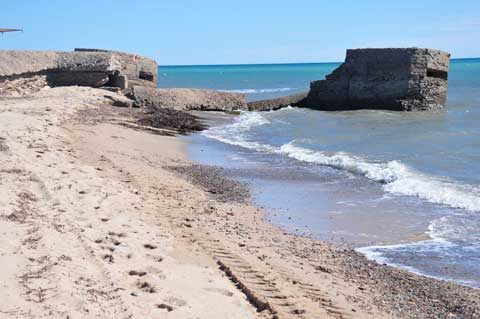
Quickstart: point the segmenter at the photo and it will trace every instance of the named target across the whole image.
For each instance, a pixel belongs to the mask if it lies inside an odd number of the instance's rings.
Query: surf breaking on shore
[[[271,126],[272,131],[279,122],[286,119],[277,112],[288,112],[289,116],[300,116],[302,109],[289,108],[267,113],[245,112],[236,118],[233,123],[210,128],[202,134],[217,141],[262,153],[285,157],[314,165],[326,166],[351,174],[353,178],[366,178],[377,183],[379,188],[385,192],[385,196],[408,197],[443,207],[442,211],[454,211],[452,216],[432,216],[428,223],[428,229],[424,232],[430,239],[413,242],[408,241],[392,245],[375,244],[356,249],[368,258],[413,272],[445,280],[452,280],[474,287],[478,286],[477,280],[461,279],[463,275],[446,273],[442,270],[428,265],[427,258],[445,258],[444,262],[457,263],[449,257],[461,250],[466,264],[475,261],[474,252],[478,250],[478,239],[470,233],[474,231],[474,226],[467,226],[463,224],[470,214],[476,215],[480,209],[480,199],[478,187],[463,184],[444,177],[427,174],[414,169],[399,161],[374,162],[347,152],[325,152],[302,147],[294,140],[282,144],[266,143],[260,140],[261,132],[267,132]],[[414,252],[422,252],[423,258]],[[414,253],[418,260],[411,258]],[[286,140],[284,136],[279,140]]]
[[[301,161],[330,167],[347,171],[351,173],[364,176],[369,179],[383,184],[383,191],[396,195],[417,197],[432,203],[445,205],[455,208],[459,208],[474,212],[480,211],[480,189],[475,186],[462,184],[443,177],[429,175],[418,171],[396,160],[383,163],[374,163],[360,157],[344,152],[321,152],[298,146],[294,140],[279,146],[266,144],[256,140],[247,134],[254,127],[271,124],[269,120],[259,112],[244,112],[231,124],[214,127],[202,133],[206,136],[225,143],[257,151],[286,156]],[[291,108],[286,108],[275,112],[283,112]]]

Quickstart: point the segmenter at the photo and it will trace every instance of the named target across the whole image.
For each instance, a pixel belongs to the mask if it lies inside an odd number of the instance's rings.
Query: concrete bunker
[[[24,80],[41,78],[50,87],[60,86],[114,87],[120,89],[129,89],[136,85],[152,87],[156,87],[158,78],[158,66],[155,61],[138,55],[97,49],[85,49],[79,48],[72,52],[42,51],[0,51],[0,90],[3,84],[20,79]]]
[[[302,106],[320,110],[332,110],[383,109],[401,111],[428,110],[437,110],[445,107],[448,79],[449,62],[450,54],[439,50],[415,48],[387,48],[385,49],[355,49],[347,50],[345,62],[336,69],[323,80],[311,82],[310,90],[306,99],[302,102]]]

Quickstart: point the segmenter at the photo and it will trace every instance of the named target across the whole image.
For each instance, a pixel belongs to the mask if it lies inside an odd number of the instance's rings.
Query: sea
[[[480,59],[452,59],[450,68],[447,105],[445,110],[436,112],[395,112],[376,110],[329,112],[290,107],[270,112],[244,112],[203,132],[186,137],[189,142],[188,151],[191,159],[205,164],[222,166],[231,177],[246,183],[250,188],[255,204],[265,209],[269,221],[290,232],[309,236],[354,248],[368,258],[424,275],[480,288]],[[159,86],[200,88],[245,93],[249,101],[278,97],[308,90],[310,81],[323,78],[341,63],[306,63],[301,64],[223,65],[195,66],[159,66]]]

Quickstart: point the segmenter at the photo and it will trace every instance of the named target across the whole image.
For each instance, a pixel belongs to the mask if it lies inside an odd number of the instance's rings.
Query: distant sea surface
[[[182,87],[212,89],[246,94],[249,101],[283,96],[308,90],[310,81],[316,79],[320,79],[337,67],[341,63],[310,63],[306,64],[275,64],[253,65],[225,65],[219,66],[215,65],[197,66],[173,66],[159,67],[159,86],[169,88]]]
[[[459,282],[480,288],[480,59],[451,60],[447,106],[445,111],[430,113],[400,113],[385,111],[371,111],[327,112],[290,108],[265,113],[245,112],[226,125],[221,125],[187,138],[191,141],[189,148],[192,159],[205,163],[226,167],[231,176],[249,184],[257,205],[265,207],[272,222],[287,230],[352,246],[370,258],[430,276]],[[197,66],[177,66],[159,67],[159,86],[204,88],[244,93],[252,100],[276,97],[308,90],[310,81],[320,79],[337,67],[339,63],[310,64]]]

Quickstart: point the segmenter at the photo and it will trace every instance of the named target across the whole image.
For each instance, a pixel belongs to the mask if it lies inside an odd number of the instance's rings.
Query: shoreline
[[[27,201],[31,211],[39,211],[28,218],[28,223],[39,235],[35,237],[21,224],[1,218],[1,240],[22,239],[35,242],[36,246],[12,243],[11,251],[2,251],[2,263],[11,262],[15,267],[1,276],[11,289],[2,293],[11,307],[0,311],[14,317],[29,309],[39,316],[51,313],[59,316],[111,318],[119,315],[136,317],[162,315],[172,318],[191,316],[211,318],[416,318],[476,318],[480,312],[480,291],[448,282],[442,282],[372,262],[352,250],[338,248],[320,241],[287,233],[267,221],[264,212],[250,204],[218,201],[207,192],[164,168],[192,164],[185,159],[184,144],[179,138],[155,135],[148,131],[119,125],[129,117],[114,113],[120,109],[108,105],[102,90],[69,88],[48,90],[32,97],[7,100],[2,135],[10,151],[2,155],[2,178],[10,178],[1,186],[8,196],[2,217],[26,206],[15,200],[25,198],[4,187],[15,184],[15,190],[29,189],[36,199]],[[35,277],[27,276],[29,290],[39,293],[40,299],[31,301],[17,275],[30,272],[45,269]],[[104,117],[79,121],[77,111],[85,108],[107,113]],[[54,297],[61,293],[65,298],[57,302]],[[17,173],[16,168],[32,174]],[[96,300],[90,304],[78,300]],[[213,178],[207,171],[203,178]],[[57,263],[47,263],[56,257]]]
[[[407,272],[406,277],[415,276],[425,279],[443,283],[449,286],[461,286],[469,289],[473,289],[479,291],[477,288],[463,284],[457,281],[430,276],[414,270],[405,268],[400,265],[383,264],[367,257],[365,254],[351,248],[345,248],[349,246],[344,246],[337,243],[330,242],[306,235],[292,233],[284,229],[279,225],[277,225],[271,221],[267,220],[268,213],[262,209],[260,214],[262,223],[266,224],[267,227],[272,228],[272,227],[283,234],[294,238],[294,240],[304,240],[310,242],[314,246],[318,244],[329,246],[338,251],[347,252],[347,256],[352,253],[358,256],[348,256],[357,259],[364,259],[359,263],[366,262],[371,267],[371,262],[381,267],[392,268],[390,271],[402,273]],[[321,266],[316,269],[322,271],[329,273],[329,269]],[[210,121],[216,116],[208,116]],[[419,241],[425,240],[421,238],[416,238]],[[205,166],[208,167],[208,165],[200,164]],[[395,314],[400,316],[400,313]],[[353,282],[357,282],[354,279]],[[186,148],[188,145],[185,145]]]
[[[391,247],[395,247],[414,246],[418,244],[434,242],[436,238],[430,236],[428,227],[426,227],[425,232],[418,233],[406,234],[400,237],[389,237],[385,243],[386,238],[382,238],[379,242],[372,242],[368,244],[362,243],[353,239],[347,240],[344,238],[323,238],[317,232],[313,234],[308,226],[301,227],[301,222],[285,221],[282,223],[278,220],[274,221],[279,209],[281,214],[282,208],[265,207],[262,205],[260,210],[264,211],[264,221],[279,229],[292,235],[309,238],[313,240],[328,244],[341,249],[351,249],[365,257],[368,260],[410,272],[417,275],[446,282],[450,282],[476,289],[480,289],[477,282],[473,281],[463,280],[445,275],[434,275],[411,266],[401,264],[390,261],[382,253],[374,251],[377,249],[383,249],[387,250]],[[223,125],[233,122],[234,117],[215,112],[211,112],[207,115],[197,112],[196,115],[208,122],[208,127]],[[198,148],[212,152],[212,147],[210,144],[223,144],[222,142],[206,137],[200,140],[197,138],[193,139],[187,136],[181,139],[187,142],[186,147],[196,144]],[[201,165],[210,165],[206,159],[199,157],[198,150],[194,151],[190,150],[188,158],[196,162],[200,161]],[[233,179],[246,180],[245,185],[253,191],[252,183],[256,182],[256,178],[245,178],[245,173],[239,173],[240,178],[235,173]],[[228,176],[233,175],[228,172],[242,169],[228,167],[224,169],[220,163],[220,167],[226,171]],[[230,149],[226,143],[228,150],[224,152],[228,154],[235,151]],[[282,183],[284,178],[274,179],[278,183]],[[252,193],[251,205],[256,205],[253,201],[255,194]],[[218,165],[214,159],[212,165]],[[295,219],[294,213],[290,218]],[[201,134],[201,131],[194,134]],[[206,138],[208,142],[203,141]]]
[[[337,123],[351,123],[358,119],[359,127],[365,117],[374,119],[373,125],[383,113],[371,115],[371,111],[352,114],[316,113],[292,108],[275,112],[242,114],[234,124],[211,129],[197,138],[191,138],[194,144],[206,144],[190,147],[194,157],[204,163],[224,166],[230,169],[233,177],[250,183],[256,196],[256,203],[262,207],[266,207],[273,212],[270,216],[273,222],[295,233],[303,232],[304,225],[308,225],[306,232],[323,240],[352,243],[354,247],[361,247],[398,244],[395,248],[375,249],[391,262],[412,267],[439,278],[469,282],[471,286],[478,286],[479,279],[476,264],[475,216],[470,223],[466,220],[469,212],[449,207],[449,199],[469,203],[470,197],[475,198],[475,191],[455,192],[456,187],[461,188],[461,182],[441,184],[435,181],[449,179],[440,173],[430,175],[414,163],[402,160],[410,156],[398,154],[376,161],[379,152],[368,155],[355,147],[350,150],[348,142],[343,148],[334,143],[327,143],[330,132],[324,130],[319,134],[312,130],[317,122],[319,128]],[[375,177],[382,174],[393,176],[393,183],[380,183]],[[426,233],[432,235],[432,239],[420,242],[411,238]],[[373,176],[362,176],[366,166]],[[302,123],[310,123],[308,129],[302,129]],[[421,196],[428,192],[432,197],[426,199]],[[342,137],[342,128],[334,132]],[[367,131],[375,126],[365,125]],[[346,149],[346,155],[337,150]],[[439,198],[448,200],[440,204]],[[352,138],[363,145],[359,138]],[[337,152],[328,152],[333,147]],[[419,173],[411,176],[411,171]],[[310,135],[313,141],[307,140]],[[409,184],[412,190],[409,195]]]

